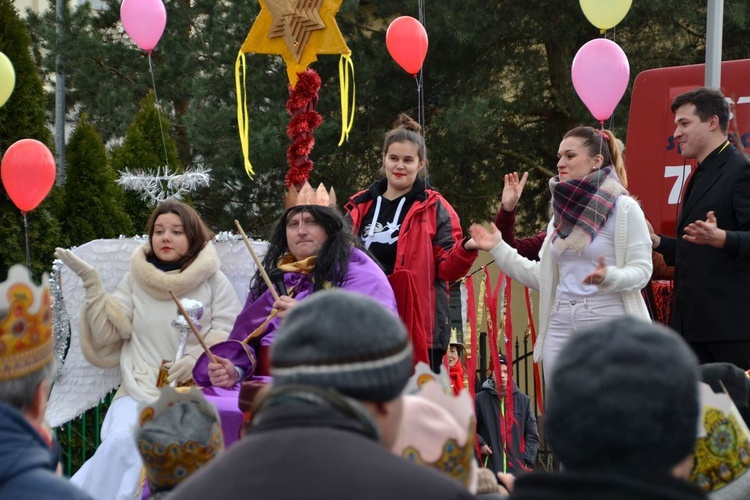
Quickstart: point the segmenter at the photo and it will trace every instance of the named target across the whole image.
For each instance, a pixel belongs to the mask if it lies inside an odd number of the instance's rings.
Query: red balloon
[[[415,75],[419,72],[425,59],[428,47],[428,39],[426,31],[422,24],[415,18],[408,16],[401,16],[392,21],[388,28],[386,35],[386,44],[391,57],[405,70],[410,74]]]
[[[53,156],[49,149],[41,142],[31,139],[21,139],[10,146],[5,153],[0,164],[0,176],[7,193],[15,205],[23,212],[32,210],[40,204],[50,191],[55,181],[56,169]]]

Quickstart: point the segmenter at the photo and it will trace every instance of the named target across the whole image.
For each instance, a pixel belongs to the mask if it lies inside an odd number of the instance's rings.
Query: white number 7
[[[692,167],[691,165],[679,165],[677,166],[666,166],[664,177],[669,178],[675,177],[675,181],[670,192],[668,199],[668,204],[673,205],[680,203],[680,195],[685,184],[685,180],[690,174]]]

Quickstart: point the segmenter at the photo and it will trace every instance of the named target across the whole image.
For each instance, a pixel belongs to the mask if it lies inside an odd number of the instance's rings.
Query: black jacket
[[[706,493],[682,480],[670,477],[653,477],[647,478],[631,475],[605,474],[606,473],[588,474],[567,472],[555,473],[541,473],[535,472],[520,476],[516,479],[514,490],[508,500],[676,500],[707,499]]]
[[[248,434],[214,462],[192,476],[173,492],[172,500],[251,498],[255,500],[360,500],[473,499],[472,495],[460,484],[427,467],[410,463],[386,450],[365,430],[360,422],[327,407],[286,404],[260,410],[263,418],[251,428]]]
[[[675,266],[675,294],[672,327],[688,341],[731,341],[750,340],[750,329],[742,327],[746,318],[744,312],[750,301],[750,166],[744,156],[729,144],[722,151],[720,146],[707,157],[700,166],[705,169],[695,187],[694,176],[688,182],[676,225],[678,238],[662,237],[660,246],[656,250],[663,255],[666,263]],[[727,231],[726,247],[720,249],[707,245],[697,245],[682,239],[685,226],[697,220],[705,220],[709,211],[714,211],[719,228]]]
[[[514,416],[518,425],[511,426],[511,441],[509,445],[508,462],[508,472],[518,472],[523,470],[521,465],[531,468],[535,465],[538,448],[539,438],[536,418],[530,408],[530,399],[513,384],[513,394]],[[475,401],[477,437],[480,445],[488,444],[494,453],[489,456],[487,467],[496,472],[503,472],[503,446],[499,424],[501,416],[498,394],[493,379],[489,379],[482,385],[482,391],[477,393]],[[521,453],[521,440],[522,436],[525,442],[525,451]],[[483,462],[485,457],[480,457]]]
[[[58,461],[42,437],[26,420],[20,412],[4,403],[0,402],[0,499],[27,500],[83,500],[91,498],[54,472]]]

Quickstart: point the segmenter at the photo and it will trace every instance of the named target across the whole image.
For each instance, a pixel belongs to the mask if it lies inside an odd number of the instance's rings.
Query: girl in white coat
[[[86,295],[80,333],[83,352],[89,362],[103,368],[120,367],[122,382],[102,424],[102,442],[96,452],[70,480],[96,499],[132,499],[137,491],[142,466],[133,435],[133,429],[137,424],[138,403],[155,401],[160,393],[156,383],[162,360],[173,360],[178,350],[179,332],[170,324],[176,317],[177,308],[169,293],[170,289],[179,298],[189,298],[202,303],[201,331],[207,344],[212,345],[227,338],[241,305],[229,279],[219,270],[219,259],[211,241],[213,234],[191,207],[173,200],[160,204],[151,215],[148,224],[148,242],[136,250],[131,259],[130,272],[126,274],[112,295],[106,293],[97,270],[68,250],[58,248],[54,254],[82,278]],[[185,382],[191,378],[192,368],[202,349],[195,337],[190,335],[183,357],[169,366],[169,381]]]
[[[501,238],[501,234],[492,223],[490,232],[480,225],[473,224],[469,232],[482,249],[489,251],[503,272],[525,285],[540,292],[539,317],[539,335],[534,350],[534,361],[543,360],[544,379],[549,380],[558,354],[569,337],[584,328],[626,313],[649,321],[648,311],[640,291],[647,283],[652,273],[651,243],[645,216],[638,203],[629,196],[623,184],[626,175],[621,152],[611,131],[600,131],[590,127],[577,127],[565,134],[558,151],[558,175],[550,179],[553,217],[549,224],[538,262],[523,258]]]

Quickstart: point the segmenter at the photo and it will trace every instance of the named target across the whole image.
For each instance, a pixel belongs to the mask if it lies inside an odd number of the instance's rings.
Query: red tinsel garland
[[[290,167],[285,178],[286,187],[293,185],[299,190],[308,179],[314,163],[308,158],[315,144],[313,130],[322,124],[322,117],[315,109],[318,102],[318,93],[321,86],[321,80],[318,74],[313,70],[309,68],[302,72],[298,73],[298,81],[293,90],[290,86],[290,96],[287,102],[286,109],[291,118],[287,127],[287,134],[292,141],[287,151],[287,160]]]

